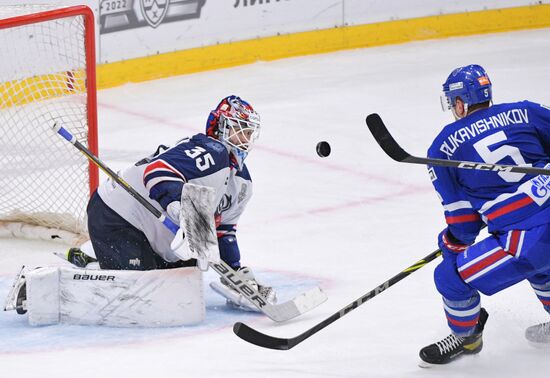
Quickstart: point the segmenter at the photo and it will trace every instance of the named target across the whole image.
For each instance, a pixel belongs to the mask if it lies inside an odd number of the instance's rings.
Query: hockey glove
[[[468,244],[464,244],[459,240],[446,228],[439,234],[438,239],[438,244],[445,257],[446,254],[456,254],[464,252],[469,246]]]

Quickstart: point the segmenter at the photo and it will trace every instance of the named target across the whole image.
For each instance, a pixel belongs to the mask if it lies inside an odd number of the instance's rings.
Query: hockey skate
[[[550,347],[550,322],[535,325],[527,328],[525,332],[525,336],[527,340],[531,343],[536,346],[546,347]]]
[[[63,259],[67,261],[77,267],[82,268],[86,268],[88,264],[93,263],[97,263],[97,259],[93,258],[94,257],[89,256],[85,253],[79,248],[71,248],[65,253],[53,253]]]
[[[210,287],[216,292],[225,298],[226,298],[226,303],[229,307],[242,310],[258,312],[259,310],[247,299],[237,291],[233,289],[225,279],[221,278],[219,282],[211,282]],[[261,297],[269,304],[276,304],[277,300],[275,290],[271,287],[259,284],[255,278],[251,270],[247,267],[242,267],[238,269],[239,274],[245,279],[247,283],[259,292]]]
[[[475,331],[472,335],[464,337],[456,336],[452,334],[440,341],[425,347],[419,353],[421,360],[419,367],[429,367],[432,365],[438,365],[450,363],[462,355],[479,353],[482,349],[483,344],[482,337],[483,329],[489,315],[484,308],[481,308],[479,319]]]
[[[27,312],[26,305],[26,291],[25,266],[23,266],[20,270],[15,279],[11,289],[5,302],[4,311],[8,311],[15,310],[19,314],[24,314]]]

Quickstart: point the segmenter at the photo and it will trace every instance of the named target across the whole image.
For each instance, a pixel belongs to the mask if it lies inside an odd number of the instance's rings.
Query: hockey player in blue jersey
[[[464,354],[480,353],[482,346],[482,331],[488,316],[480,303],[480,293],[492,295],[524,280],[528,280],[545,310],[550,313],[550,176],[534,176],[509,172],[492,172],[432,166],[428,169],[430,177],[443,205],[447,227],[438,235],[438,242],[443,254],[443,260],[435,269],[434,278],[437,289],[443,298],[444,310],[452,334],[440,341],[423,348],[419,353],[424,364],[445,364]],[[428,150],[428,157],[434,158],[550,168],[550,108],[528,101],[492,105],[492,84],[485,70],[480,65],[470,65],[453,70],[443,85],[442,105],[453,112],[456,121],[444,127]],[[527,339],[535,343],[550,343],[550,322],[529,327],[526,332]],[[475,239],[485,224],[491,236],[475,243]]]
[[[236,237],[237,222],[252,194],[252,182],[245,160],[259,135],[260,127],[260,117],[250,104],[235,95],[223,99],[209,115],[206,126],[206,134],[201,133],[181,140],[173,147],[159,146],[154,154],[121,171],[119,175],[152,204],[167,215],[176,223],[180,224],[180,199],[184,185],[189,183],[214,188],[217,207],[215,218],[220,258],[256,286],[261,294],[271,303],[275,302],[275,291],[270,287],[258,284],[249,268],[241,267],[239,249]],[[88,227],[93,250],[101,268],[115,270],[143,270],[176,268],[195,264],[196,260],[181,250],[181,233],[175,236],[142,206],[110,178],[100,185],[88,204]],[[249,309],[256,309],[247,300],[222,282],[213,288],[228,299]],[[93,259],[78,249],[70,249],[68,260],[83,267]]]

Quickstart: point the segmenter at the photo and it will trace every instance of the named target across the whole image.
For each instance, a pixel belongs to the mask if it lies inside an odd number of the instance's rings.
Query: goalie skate
[[[11,289],[5,302],[4,311],[10,311],[15,310],[19,314],[26,314],[26,280],[24,275],[26,271],[25,266],[22,266],[20,270],[15,279]]]
[[[73,265],[80,268],[95,269],[99,269],[99,265],[97,259],[93,258],[94,257],[89,256],[79,248],[70,248],[67,252],[63,253],[58,252],[54,252],[54,256],[55,255],[64,260],[67,261]]]

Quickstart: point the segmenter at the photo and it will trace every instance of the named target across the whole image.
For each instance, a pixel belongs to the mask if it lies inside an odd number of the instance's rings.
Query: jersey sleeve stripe
[[[520,199],[501,207],[490,213],[484,215],[491,221],[499,217],[534,203],[533,199],[529,196],[525,196]]]
[[[145,187],[150,191],[156,185],[161,182],[172,181],[180,182],[184,183],[187,181],[182,173],[169,164],[165,160],[160,159],[149,164],[144,171],[143,180]]]
[[[468,201],[459,201],[451,203],[443,205],[445,211],[452,212],[457,210],[466,209],[471,209],[473,208],[472,204]]]
[[[453,224],[471,222],[476,222],[480,220],[481,219],[479,215],[477,214],[465,214],[467,215],[451,216],[447,216],[445,217],[447,224]]]
[[[156,185],[161,182],[171,181],[178,182],[184,182],[183,180],[179,178],[162,176],[163,177],[158,177],[151,179],[146,182],[145,186],[149,191]]]
[[[148,165],[144,172],[144,177],[154,172],[165,171],[171,172],[172,173],[178,176],[183,180],[186,181],[184,175],[164,160],[160,159],[153,162]]]

